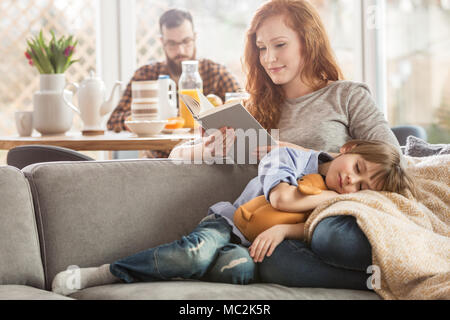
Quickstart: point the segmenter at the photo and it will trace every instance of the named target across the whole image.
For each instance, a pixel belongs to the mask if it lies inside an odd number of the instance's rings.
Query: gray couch
[[[365,291],[312,288],[293,288],[272,284],[233,285],[190,280],[129,284],[118,284],[88,288],[67,297],[51,293],[51,283],[55,275],[73,265],[84,267],[101,265],[156,245],[174,240],[191,231],[204,216],[211,204],[222,200],[234,201],[251,178],[257,174],[257,167],[253,165],[188,165],[168,160],[147,160],[127,160],[43,163],[25,167],[22,171],[10,166],[0,166],[0,299],[185,299],[192,300],[225,299],[380,299],[374,292]]]

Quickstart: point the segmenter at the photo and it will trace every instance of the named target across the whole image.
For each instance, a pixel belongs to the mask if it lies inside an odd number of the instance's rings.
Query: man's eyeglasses
[[[180,42],[172,41],[174,40],[169,40],[165,42],[163,42],[164,47],[165,47],[169,50],[175,50],[179,46],[183,46],[186,48],[188,48],[192,46],[194,42],[194,39],[189,37],[184,39]]]

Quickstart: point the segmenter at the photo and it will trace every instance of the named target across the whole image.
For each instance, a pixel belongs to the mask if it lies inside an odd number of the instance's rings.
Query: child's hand
[[[262,262],[265,256],[270,256],[273,252],[276,247],[285,239],[285,225],[275,225],[261,233],[256,237],[249,249],[250,256],[253,258],[254,262]]]

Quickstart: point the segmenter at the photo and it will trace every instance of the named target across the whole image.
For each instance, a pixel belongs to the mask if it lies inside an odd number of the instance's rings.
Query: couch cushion
[[[73,300],[73,298],[67,297],[61,295],[55,294],[51,292],[27,286],[19,285],[0,285],[0,300]]]
[[[40,251],[31,193],[28,183],[21,171],[14,167],[8,166],[0,166],[0,279],[0,285],[12,284],[27,285],[39,288],[44,288],[44,275]]]
[[[238,197],[250,179],[257,175],[257,165],[194,165],[184,164],[180,161],[146,159],[142,160],[52,163],[36,164],[22,169],[30,182],[35,200],[35,208],[41,240],[46,279],[46,288],[49,289],[54,276],[71,265],[76,265],[81,267],[96,266],[116,260],[154,246],[178,239],[191,231],[206,214],[208,207],[217,202],[228,200],[232,202]]]
[[[307,299],[319,300],[323,299],[330,300],[336,299],[343,300],[347,299],[354,300],[365,300],[380,299],[376,293],[369,291],[365,291],[341,289],[305,288],[294,288],[273,284],[262,284],[238,285],[197,281],[161,281],[163,282],[123,284],[118,284],[88,288],[71,295],[70,298],[89,300],[118,300],[122,299],[139,300],[250,300],[283,300],[296,299],[300,300]]]

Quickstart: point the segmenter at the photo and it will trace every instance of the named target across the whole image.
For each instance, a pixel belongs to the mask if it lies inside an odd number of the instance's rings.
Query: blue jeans
[[[230,242],[232,228],[223,217],[216,215],[209,215],[201,221],[194,231],[178,240],[149,249],[117,261],[110,265],[110,270],[112,274],[128,283],[137,282],[145,282],[176,279],[196,279],[208,281],[238,284],[246,284],[255,280],[255,264],[249,255],[248,249]]]
[[[358,226],[354,217],[350,216],[334,216],[323,219],[316,227],[313,234],[310,248],[304,241],[290,240],[285,240],[278,246],[270,257],[265,257],[263,261],[258,265],[261,281],[296,287],[315,287],[369,290],[366,283],[370,275],[366,273],[367,267],[372,264],[371,259],[371,247],[366,237]]]

